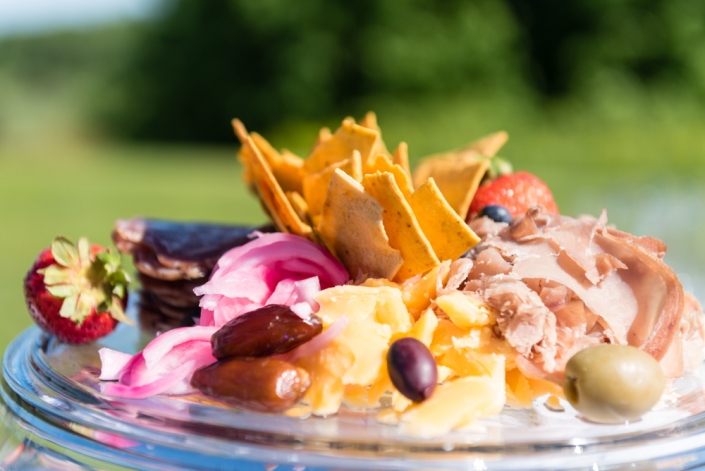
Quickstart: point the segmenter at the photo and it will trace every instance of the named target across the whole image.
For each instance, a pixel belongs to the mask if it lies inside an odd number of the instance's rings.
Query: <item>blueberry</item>
[[[437,384],[437,365],[431,353],[423,343],[413,338],[403,338],[396,341],[390,346],[387,357],[388,373],[393,384],[401,394],[415,402],[422,402],[431,396]]]
[[[483,208],[478,214],[478,218],[484,216],[488,217],[496,222],[511,223],[512,219],[511,215],[507,208],[499,205],[488,205]]]

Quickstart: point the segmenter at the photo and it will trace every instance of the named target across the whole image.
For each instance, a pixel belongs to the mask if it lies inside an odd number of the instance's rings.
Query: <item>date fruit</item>
[[[310,340],[322,331],[322,324],[319,318],[314,315],[305,320],[294,313],[289,307],[281,305],[268,305],[240,316],[227,323],[211,337],[211,342],[214,356],[219,359],[230,358],[265,357],[285,353]]]
[[[437,384],[437,365],[431,353],[423,343],[414,338],[401,338],[393,343],[388,350],[387,360],[388,373],[393,384],[402,395],[415,402],[422,402],[431,396]]]
[[[250,359],[234,359],[222,360],[197,370],[192,377],[191,385],[206,395],[223,401],[233,406],[257,412],[280,413],[294,406],[303,396],[311,381],[307,372],[287,362],[271,358],[252,358]]]

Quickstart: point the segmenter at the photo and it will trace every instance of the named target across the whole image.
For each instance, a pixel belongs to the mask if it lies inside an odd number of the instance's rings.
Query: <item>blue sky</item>
[[[7,36],[21,34],[29,34],[40,31],[76,28],[128,19],[146,18],[153,10],[158,0],[0,0],[0,36]]]

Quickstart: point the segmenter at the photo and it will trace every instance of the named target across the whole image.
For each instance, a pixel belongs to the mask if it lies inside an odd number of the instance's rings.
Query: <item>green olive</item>
[[[594,422],[607,423],[621,423],[635,420],[648,411],[655,405],[663,393],[666,381],[665,376],[658,362],[646,352],[631,346],[605,344],[588,348],[577,353],[567,363],[563,388],[567,399],[584,417]]]

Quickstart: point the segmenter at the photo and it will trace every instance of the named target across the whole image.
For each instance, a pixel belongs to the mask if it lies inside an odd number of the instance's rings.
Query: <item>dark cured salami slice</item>
[[[274,231],[271,226],[256,229],[248,226],[241,226],[156,220],[139,218],[116,221],[113,240],[121,252],[133,255],[136,268],[142,273],[157,279],[166,280],[193,279],[208,277],[219,257],[229,249],[242,245],[250,240],[249,235],[255,230],[266,232]]]

